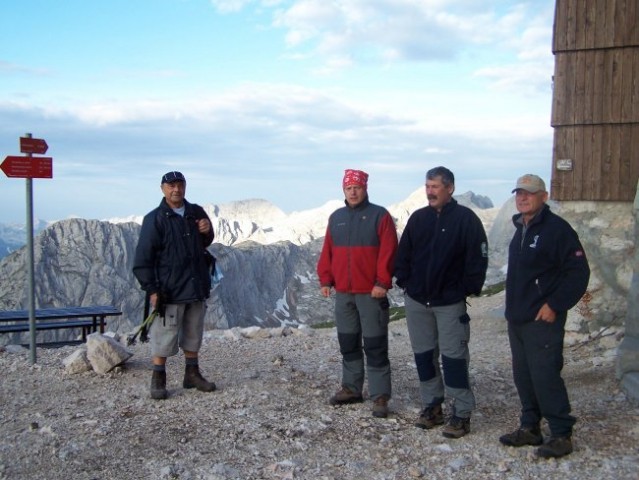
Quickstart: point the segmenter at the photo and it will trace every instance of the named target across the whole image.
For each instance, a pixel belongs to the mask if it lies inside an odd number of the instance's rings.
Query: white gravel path
[[[560,460],[537,459],[532,446],[519,449],[503,447],[498,442],[499,435],[517,426],[518,402],[511,378],[509,350],[504,321],[497,313],[503,301],[503,295],[471,300],[471,371],[478,407],[472,419],[471,434],[457,441],[444,438],[438,429],[425,431],[412,426],[419,412],[417,378],[404,321],[392,322],[390,346],[394,392],[389,419],[372,418],[371,402],[343,407],[331,407],[326,400],[339,385],[340,359],[334,330],[318,330],[313,334],[236,341],[223,338],[221,331],[209,332],[200,358],[204,375],[217,382],[219,390],[211,395],[181,388],[182,357],[168,360],[169,400],[157,402],[147,397],[150,377],[148,344],[132,346],[135,355],[124,367],[101,377],[93,372],[76,375],[65,374],[62,360],[76,348],[38,349],[38,363],[31,367],[28,353],[0,352],[0,478],[5,479],[345,479],[572,479],[587,480],[639,478],[639,409],[631,405],[619,388],[614,372],[614,358],[595,344],[567,348],[564,375],[578,420],[574,436],[575,453]]]

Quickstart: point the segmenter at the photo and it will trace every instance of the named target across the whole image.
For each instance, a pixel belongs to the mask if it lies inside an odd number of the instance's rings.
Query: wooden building
[[[553,164],[551,183],[551,197],[556,200],[634,201],[639,177],[639,0],[556,0],[553,45],[555,60],[551,125],[554,129]]]

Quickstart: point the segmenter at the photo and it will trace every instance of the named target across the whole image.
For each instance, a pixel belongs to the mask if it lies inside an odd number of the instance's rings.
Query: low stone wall
[[[639,236],[639,191],[634,203],[625,202],[562,202],[558,212],[571,223],[580,236],[591,267],[591,277],[586,295],[570,313],[567,328],[567,343],[583,333],[590,335],[607,332],[610,347],[616,347],[616,374],[623,389],[634,404],[639,404],[639,253],[636,249],[636,240]]]
[[[627,300],[633,273],[633,260],[635,249],[635,241],[634,234],[635,220],[632,203],[628,202],[563,202],[553,206],[553,210],[569,222],[579,235],[587,255],[591,271],[591,275],[587,293],[569,315],[568,331],[589,334],[597,333],[604,329],[612,331],[623,329],[627,313]]]

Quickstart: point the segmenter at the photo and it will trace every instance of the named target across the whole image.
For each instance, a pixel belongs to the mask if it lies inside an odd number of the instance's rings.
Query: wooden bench
[[[87,334],[95,332],[105,333],[106,317],[123,315],[121,311],[112,306],[87,306],[83,307],[49,308],[35,309],[35,330],[82,329],[82,342],[86,341]],[[30,331],[29,310],[16,310],[12,311],[0,311],[0,333],[17,333]]]

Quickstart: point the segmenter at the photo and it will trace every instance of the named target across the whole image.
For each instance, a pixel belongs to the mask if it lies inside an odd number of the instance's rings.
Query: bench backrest
[[[86,306],[82,307],[73,307],[53,308],[35,309],[35,318],[39,320],[44,319],[74,318],[101,316],[115,316],[122,315],[122,312],[113,306]],[[0,322],[19,321],[29,320],[29,310],[13,310],[11,311],[0,311]]]

